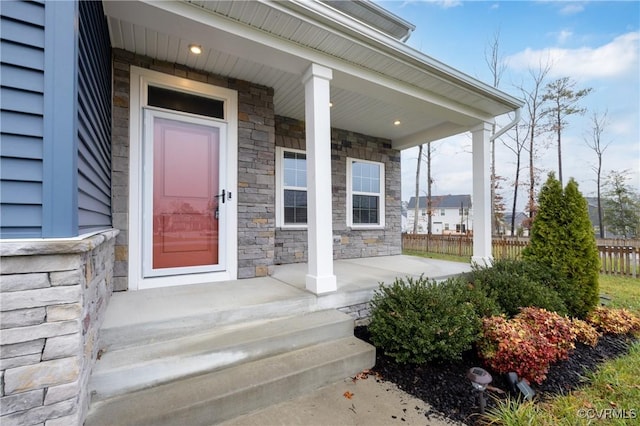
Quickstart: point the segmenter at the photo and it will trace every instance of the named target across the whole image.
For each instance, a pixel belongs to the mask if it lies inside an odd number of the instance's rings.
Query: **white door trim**
[[[237,279],[237,198],[238,96],[235,90],[210,85],[137,67],[131,66],[130,84],[129,167],[128,252],[128,289],[131,290],[232,280]],[[142,108],[147,106],[147,89],[149,84],[214,98],[224,101],[224,121],[227,126],[227,139],[221,143],[226,143],[226,189],[232,193],[231,199],[227,201],[226,211],[228,219],[225,224],[226,246],[225,254],[227,266],[226,271],[194,273],[180,275],[145,278],[143,272],[143,224],[142,211],[144,190],[142,186],[143,182],[143,113]]]

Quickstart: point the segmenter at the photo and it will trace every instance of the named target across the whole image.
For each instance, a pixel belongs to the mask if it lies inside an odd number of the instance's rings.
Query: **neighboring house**
[[[472,233],[473,227],[473,211],[470,195],[437,195],[431,197],[432,227],[431,233],[435,235],[467,235]],[[428,198],[426,196],[418,198],[418,233],[427,233],[429,214]],[[413,232],[415,220],[415,213],[416,201],[415,197],[411,197],[408,204],[407,211],[407,226],[408,232]]]
[[[489,140],[494,117],[519,110],[523,102],[404,45],[414,27],[371,2],[313,1],[268,2],[138,1],[1,1],[1,213],[0,228],[2,263],[2,424],[82,424],[88,404],[87,380],[98,351],[96,338],[111,292],[216,282],[270,275],[275,265],[307,261],[306,288],[315,295],[337,290],[333,259],[399,254],[401,250],[400,150],[465,132],[472,133],[474,262],[491,260],[489,185]]]
[[[523,212],[516,212],[514,224],[514,235],[511,235],[511,231],[512,213],[508,212],[509,213],[505,213],[504,218],[500,226],[500,235],[515,236],[528,236],[529,230],[525,227],[525,223],[527,222],[529,218],[527,214]]]
[[[598,201],[597,197],[585,197],[586,201],[587,201],[589,217],[593,227],[594,234],[596,238],[600,238],[600,228],[605,225],[600,224],[598,212]],[[605,226],[604,238],[621,238],[621,236],[610,233]],[[605,200],[602,200],[603,205]]]

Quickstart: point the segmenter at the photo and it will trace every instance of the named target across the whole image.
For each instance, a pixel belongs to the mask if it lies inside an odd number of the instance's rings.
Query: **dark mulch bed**
[[[373,371],[380,374],[383,379],[394,383],[404,391],[427,402],[435,412],[425,414],[427,417],[438,412],[449,418],[472,425],[477,417],[478,410],[476,400],[466,374],[471,367],[484,366],[474,350],[463,354],[463,359],[458,362],[434,363],[418,365],[401,365],[378,350]],[[607,335],[602,337],[595,348],[578,343],[575,350],[569,359],[556,364],[551,367],[546,380],[540,385],[531,385],[537,394],[537,399],[565,393],[578,387],[584,383],[584,373],[596,369],[598,364],[626,353],[632,340],[627,336],[615,336]],[[503,375],[493,374],[493,381],[491,385],[507,392],[509,387]],[[367,327],[357,327],[354,334],[361,339],[370,342],[370,336]],[[496,405],[490,396],[487,400],[487,408]],[[495,396],[502,397],[494,392],[489,392]]]

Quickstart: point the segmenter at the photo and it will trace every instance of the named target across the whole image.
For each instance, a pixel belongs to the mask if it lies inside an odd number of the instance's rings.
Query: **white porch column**
[[[303,75],[302,81],[305,87],[305,116],[306,138],[307,172],[307,192],[308,212],[307,216],[308,234],[308,272],[306,276],[306,288],[316,294],[331,292],[337,290],[337,282],[333,270],[332,204],[331,161],[330,82],[333,70],[313,63]]]
[[[493,260],[492,255],[491,211],[490,188],[491,184],[490,173],[490,137],[491,125],[486,122],[471,130],[472,136],[473,209],[473,250],[472,263],[490,266]]]

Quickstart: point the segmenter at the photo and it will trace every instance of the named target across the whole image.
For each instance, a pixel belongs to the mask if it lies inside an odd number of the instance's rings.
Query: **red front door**
[[[154,271],[172,268],[204,267],[212,265],[219,265],[219,245],[220,241],[219,228],[219,200],[220,184],[219,179],[220,131],[218,127],[205,125],[177,117],[166,118],[157,114],[150,114],[146,117],[152,120],[153,132],[153,155],[152,190],[152,205],[150,209],[152,213],[152,257],[151,266]],[[181,269],[180,273],[189,271]]]

